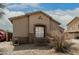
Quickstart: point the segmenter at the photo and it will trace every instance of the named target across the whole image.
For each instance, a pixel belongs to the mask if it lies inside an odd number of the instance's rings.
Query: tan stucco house
[[[73,38],[78,39],[79,39],[79,17],[75,17],[74,19],[67,24],[67,31],[66,31],[67,33],[67,37],[70,39],[75,39]]]
[[[50,38],[50,36],[54,36],[56,30],[56,34],[58,34],[58,35],[63,33],[64,29],[58,25],[60,25],[60,23],[55,20],[47,14],[41,11],[37,11],[37,12],[30,13],[23,15],[15,17],[10,18],[10,19],[13,24],[13,39],[17,39],[16,38],[22,43],[33,43],[37,41],[36,37],[37,38],[41,38],[38,40],[40,40],[44,41],[49,42],[49,39],[47,39],[48,35]]]

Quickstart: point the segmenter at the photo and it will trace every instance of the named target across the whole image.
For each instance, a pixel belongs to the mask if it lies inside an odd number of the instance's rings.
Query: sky
[[[8,3],[10,4],[6,4],[6,6],[5,11],[8,18],[17,16],[26,14],[30,12],[41,11],[45,12],[46,13],[56,20],[57,21],[61,23],[60,27],[61,25],[63,28],[67,28],[67,26],[66,25],[72,20],[76,17],[79,17],[79,3],[39,3],[41,4],[37,3]]]
[[[9,10],[14,11],[21,11],[25,12],[29,10],[35,10],[33,9],[40,10],[54,10],[58,9],[67,10],[68,9],[73,10],[74,8],[78,8],[79,6],[79,4],[77,3],[47,3],[35,4],[31,3],[33,4],[30,3],[28,4],[8,4],[8,6]]]

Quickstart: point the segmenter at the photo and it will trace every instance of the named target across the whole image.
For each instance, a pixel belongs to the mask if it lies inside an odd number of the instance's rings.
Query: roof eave
[[[76,19],[79,18],[79,17],[75,17],[74,19],[67,24],[67,26],[71,23]]]
[[[9,18],[9,19],[12,23],[13,20],[23,16],[30,16],[32,14],[40,12],[46,15],[47,16],[53,21],[60,25],[62,23],[60,23],[52,18],[52,17],[42,11],[36,11],[38,12],[34,12],[23,15],[14,17]]]

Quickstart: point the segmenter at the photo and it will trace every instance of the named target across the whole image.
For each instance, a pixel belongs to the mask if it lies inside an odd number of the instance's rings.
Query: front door
[[[45,34],[44,36],[45,28],[46,27],[40,26],[36,26],[35,29],[35,34],[36,38],[44,38]]]

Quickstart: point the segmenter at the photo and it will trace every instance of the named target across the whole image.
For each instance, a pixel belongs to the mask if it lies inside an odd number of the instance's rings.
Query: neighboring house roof
[[[67,24],[67,26],[71,24],[71,23],[75,24],[73,22],[75,21],[76,23],[78,19],[79,21],[79,17],[75,17],[74,19]],[[79,30],[75,29],[76,30],[66,30],[66,32],[75,33],[79,32]]]
[[[79,20],[79,17],[76,17],[66,25],[69,25],[73,22],[77,20]]]
[[[14,17],[9,18],[12,23],[12,20],[19,18],[26,16],[29,16],[36,13],[42,13],[48,17],[53,21],[60,25],[60,23],[52,18],[52,17],[45,13],[41,11],[36,11],[38,12],[34,12],[23,15]]]
[[[63,31],[64,29],[64,28],[60,26],[58,27],[61,28]]]

